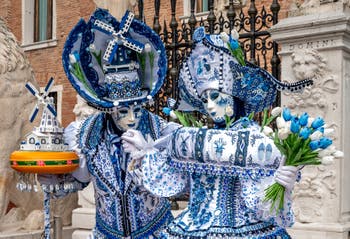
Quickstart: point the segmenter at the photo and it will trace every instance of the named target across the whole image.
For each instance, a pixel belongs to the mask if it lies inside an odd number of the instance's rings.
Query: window
[[[196,0],[196,13],[199,13],[209,11],[208,5],[208,1],[210,0]]]
[[[34,7],[34,42],[44,41],[47,40],[52,39],[52,12],[53,8],[52,4],[52,0],[35,0]]]
[[[208,14],[209,8],[209,0],[185,0],[183,1],[184,11],[183,15],[184,14],[180,19],[186,19],[190,16],[191,12],[191,2],[194,1],[195,5],[195,9],[194,7],[196,17],[199,18],[196,20],[200,20],[200,18]]]
[[[55,46],[57,45],[56,36],[56,0],[22,0],[22,45],[25,50],[29,50],[46,47]]]

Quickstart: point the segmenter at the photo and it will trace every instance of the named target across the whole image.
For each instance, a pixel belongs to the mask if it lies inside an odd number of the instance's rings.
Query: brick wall
[[[67,35],[72,28],[82,16],[86,21],[96,7],[93,0],[56,0],[57,22],[57,32],[56,30],[58,46],[48,48],[26,51],[27,55],[35,73],[36,79],[40,86],[45,86],[47,81],[51,76],[55,78],[57,85],[63,85],[62,112],[62,123],[64,127],[75,118],[72,110],[76,101],[76,93],[65,76],[61,62],[61,55],[63,46]],[[4,19],[10,29],[18,39],[18,41],[22,41],[22,0],[1,0],[0,16]],[[162,0],[160,8],[160,21],[162,28],[165,19],[169,25],[171,17],[171,8],[169,0]],[[154,7],[154,0],[144,0],[144,12],[147,24],[153,27]],[[280,1],[281,6],[280,19],[287,17],[287,11],[291,1]],[[183,0],[177,0],[176,12],[178,23],[181,24],[178,17],[183,15]],[[268,10],[272,0],[256,1],[259,10],[263,4]]]

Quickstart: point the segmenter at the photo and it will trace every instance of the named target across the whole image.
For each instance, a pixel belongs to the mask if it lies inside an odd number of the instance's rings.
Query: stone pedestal
[[[344,158],[336,159],[333,164],[325,166],[307,166],[302,171],[302,179],[293,191],[293,204],[297,223],[289,231],[292,238],[305,239],[347,239],[349,235],[350,225],[350,133],[350,16],[348,2],[338,1],[324,5],[312,10],[310,15],[290,17],[281,21],[271,29],[272,38],[280,44],[281,48],[280,54],[282,62],[282,80],[290,82],[307,78],[312,78],[315,84],[300,94],[282,94],[282,106],[290,107],[295,112],[307,112],[314,117],[319,116],[324,117],[328,127],[335,129],[333,140],[335,146],[344,152]]]

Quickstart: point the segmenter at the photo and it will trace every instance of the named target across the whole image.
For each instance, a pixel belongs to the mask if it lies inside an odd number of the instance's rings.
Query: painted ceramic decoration
[[[53,97],[49,97],[49,93],[54,81],[52,77],[45,88],[43,93],[40,93],[29,81],[26,85],[26,87],[38,100],[30,116],[30,122],[33,122],[39,111],[39,107],[43,106],[44,108],[39,127],[34,127],[33,131],[27,134],[25,138],[20,145],[20,150],[12,153],[10,157],[10,164],[13,169],[23,173],[60,174],[72,172],[79,166],[79,156],[74,152],[68,150],[68,145],[64,143],[63,136],[63,130],[56,118],[57,114],[54,105]]]

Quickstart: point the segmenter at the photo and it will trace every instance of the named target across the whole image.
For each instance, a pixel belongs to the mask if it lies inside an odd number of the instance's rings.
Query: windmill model
[[[43,112],[39,127],[34,127],[34,129],[31,133],[27,135],[26,140],[21,142],[20,150],[33,150],[40,151],[38,150],[51,151],[66,151],[68,147],[63,141],[62,135],[63,133],[63,127],[60,127],[58,122],[56,118],[57,114],[54,108],[53,98],[48,96],[49,93],[54,83],[53,77],[50,79],[42,94],[29,82],[25,85],[29,92],[33,94],[37,98],[37,102],[29,118],[30,122],[34,121],[39,111],[39,107],[43,105]]]
[[[17,184],[17,189],[24,191],[38,191],[37,185],[36,174],[65,174],[73,171],[79,166],[79,159],[76,153],[68,150],[68,145],[64,143],[63,136],[63,127],[60,126],[56,118],[57,113],[54,107],[53,98],[48,96],[55,81],[51,77],[42,94],[29,82],[24,86],[37,98],[37,102],[29,118],[30,122],[34,121],[39,111],[40,106],[43,106],[43,111],[39,127],[34,127],[33,131],[26,135],[26,139],[21,142],[20,150],[13,152],[10,157],[11,167],[21,173],[19,182]],[[44,195],[44,221],[45,225],[44,234],[45,239],[50,239],[50,203],[51,193],[59,190],[68,191],[73,190],[73,186],[70,182],[61,184],[41,184]]]
[[[139,67],[135,62],[125,62],[125,64],[121,64],[124,62],[116,62],[115,61],[113,65],[114,57],[117,54],[123,54],[124,56],[117,58],[122,61],[127,59],[126,53],[122,50],[118,53],[119,46],[123,46],[138,53],[142,52],[144,48],[144,44],[134,40],[124,35],[129,31],[129,29],[133,19],[134,19],[134,13],[127,11],[122,20],[119,26],[120,29],[117,33],[112,26],[102,21],[98,20],[94,20],[94,27],[104,33],[113,37],[109,42],[102,59],[109,63],[103,66],[105,73],[110,69],[114,69],[117,73],[119,69],[123,69],[127,68],[128,70],[132,70]]]

